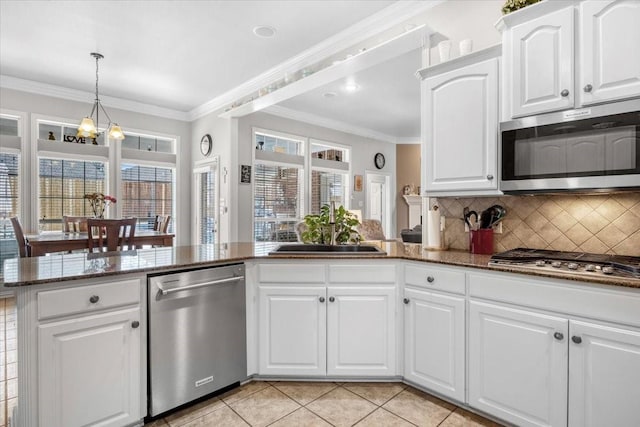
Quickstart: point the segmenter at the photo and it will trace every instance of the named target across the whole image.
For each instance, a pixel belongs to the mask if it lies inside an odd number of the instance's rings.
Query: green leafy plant
[[[542,0],[506,0],[502,8],[503,15],[505,15],[527,6],[541,1]]]
[[[307,229],[301,235],[302,239],[304,243],[310,243],[329,244],[331,241],[331,225],[329,221],[330,215],[330,209],[329,205],[323,205],[320,210],[320,214],[311,214],[305,216],[304,221]],[[357,231],[356,228],[360,223],[354,214],[346,210],[343,206],[339,206],[335,211],[335,242],[339,244],[352,243],[356,243],[360,240],[360,236]]]

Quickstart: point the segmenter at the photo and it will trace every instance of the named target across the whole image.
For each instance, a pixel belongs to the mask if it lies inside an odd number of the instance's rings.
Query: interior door
[[[389,202],[389,180],[388,176],[379,174],[366,174],[367,186],[367,202],[366,219],[375,219],[381,222],[385,236],[389,236],[391,227],[390,221]]]

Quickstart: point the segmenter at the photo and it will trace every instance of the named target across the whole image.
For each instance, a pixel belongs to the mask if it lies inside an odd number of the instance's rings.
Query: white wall
[[[236,197],[238,205],[233,216],[238,221],[237,241],[252,241],[252,221],[253,210],[251,185],[237,185],[239,164],[252,164],[253,152],[255,148],[252,138],[252,131],[254,127],[287,133],[346,145],[351,147],[351,170],[350,185],[353,186],[353,174],[365,175],[365,170],[377,172],[373,160],[375,153],[380,152],[384,154],[386,159],[386,164],[380,172],[391,174],[391,189],[395,188],[395,158],[396,154],[395,145],[326,128],[279,117],[262,112],[258,112],[238,119],[237,162],[233,168],[236,174],[232,178],[237,187]],[[363,192],[352,192],[350,207],[356,209],[364,209],[366,193],[363,188]],[[394,194],[392,190],[391,204],[392,202],[391,215],[392,220],[391,229],[395,230],[395,220],[396,216]]]
[[[191,148],[191,125],[187,122],[105,107],[112,119],[118,123],[124,130],[133,129],[171,135],[178,139],[177,154],[178,161],[176,177],[176,243],[180,245],[187,245],[191,243],[190,235],[191,201]],[[36,114],[80,121],[81,118],[89,114],[92,108],[91,99],[86,103],[39,95],[5,88],[0,88],[0,108],[27,113],[27,122],[23,138],[30,143],[30,147],[35,147],[37,135],[30,136],[32,114]],[[23,215],[26,229],[31,230],[37,229],[37,213],[33,214],[36,207],[36,201],[29,197],[23,197]],[[27,170],[23,171],[24,176],[34,179],[37,175],[37,171],[30,170],[30,163],[26,162]],[[29,191],[21,193],[28,195]],[[27,189],[30,184],[26,181]]]

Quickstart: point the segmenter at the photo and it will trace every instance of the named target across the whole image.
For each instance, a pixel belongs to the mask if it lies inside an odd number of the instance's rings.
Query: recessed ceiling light
[[[360,88],[361,87],[357,84],[353,82],[348,82],[343,87],[346,92],[351,93],[358,91]]]
[[[333,98],[337,96],[337,93],[335,92],[327,92],[323,94],[323,97],[328,98]]]
[[[257,26],[253,28],[253,33],[257,36],[263,38],[270,38],[274,36],[276,32],[275,28],[270,26],[260,25],[262,26]]]

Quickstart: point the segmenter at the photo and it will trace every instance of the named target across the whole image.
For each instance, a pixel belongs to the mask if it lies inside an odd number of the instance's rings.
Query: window
[[[104,217],[137,217],[139,229],[152,229],[157,215],[168,215],[172,217],[168,230],[173,230],[175,208],[174,203],[176,157],[175,153],[176,139],[138,133],[127,133],[124,140],[109,148],[103,134],[95,140],[89,138],[77,139],[77,124],[44,118],[36,118],[37,147],[39,170],[38,199],[39,203],[38,219],[41,230],[62,230],[62,215],[81,216],[94,216],[90,204],[84,198],[85,194],[98,192],[116,197],[117,203],[109,207]],[[120,188],[109,188],[109,171],[115,171],[115,177],[110,182],[121,182]],[[115,148],[116,156],[109,154]]]
[[[102,162],[75,160],[65,160],[50,158],[39,158],[39,226],[41,231],[62,231],[62,216],[94,216],[88,200],[84,199],[84,195],[90,193],[105,193],[106,179],[106,164]]]
[[[295,225],[302,219],[303,212],[304,152],[304,139],[286,135],[272,135],[260,132],[255,132],[256,148],[254,170],[254,241],[296,241]]]
[[[123,217],[138,217],[137,228],[142,229],[153,229],[156,215],[173,215],[173,199],[174,171],[170,168],[152,167],[123,163],[121,167],[122,193],[117,203],[121,203]],[[170,223],[169,230],[173,229]]]
[[[10,219],[15,216],[19,216],[19,202],[18,198],[19,190],[19,170],[20,158],[19,154],[0,153],[0,275],[2,272],[2,267],[5,259],[18,257],[18,249],[17,244]]]
[[[310,211],[313,215],[319,213],[322,206],[334,201],[337,206],[346,206],[349,186],[348,184],[349,158],[350,150],[318,141],[311,140],[311,162],[312,166],[311,175],[311,188]]]

